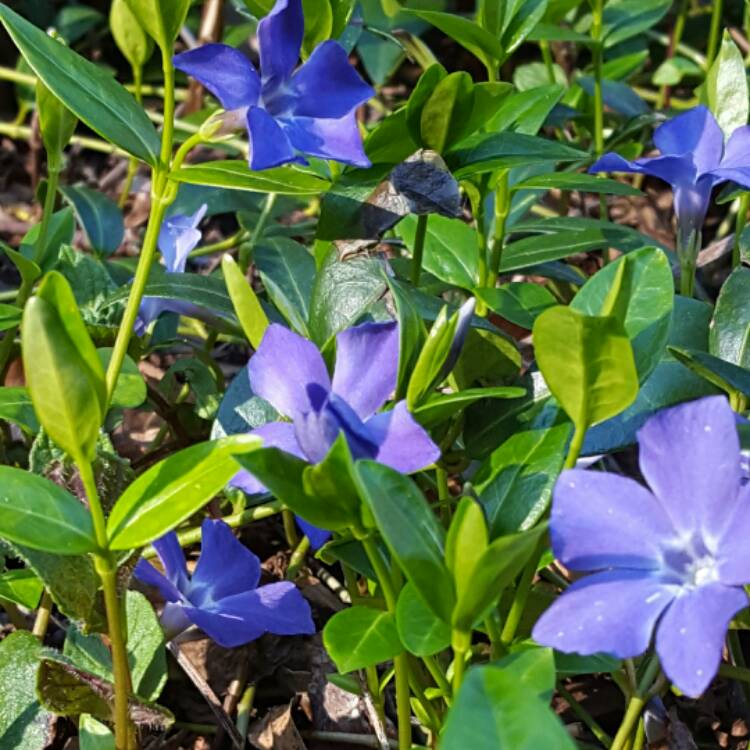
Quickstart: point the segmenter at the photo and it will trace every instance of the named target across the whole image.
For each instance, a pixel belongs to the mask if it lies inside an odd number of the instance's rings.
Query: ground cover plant
[[[750,3],[690,0],[353,0],[123,0],[95,2],[19,0],[0,4],[0,713],[2,750],[121,750],[169,748],[530,750],[750,747],[750,547],[750,347],[750,92]]]

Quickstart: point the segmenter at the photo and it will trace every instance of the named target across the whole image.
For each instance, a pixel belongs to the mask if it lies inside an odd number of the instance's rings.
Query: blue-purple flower
[[[165,220],[161,225],[158,241],[158,247],[162,255],[166,271],[170,273],[184,273],[189,254],[201,241],[201,233],[197,228],[207,212],[207,205],[203,204],[192,216],[177,214]],[[151,322],[157,319],[161,313],[169,311],[181,313],[194,307],[176,300],[168,300],[156,297],[144,297],[140,305],[134,328],[136,334],[143,335]]]
[[[674,205],[679,234],[679,246],[685,248],[691,244],[691,237],[700,234],[708,209],[712,189],[721,182],[732,181],[750,189],[750,126],[739,127],[730,136],[725,146],[723,132],[710,110],[703,105],[679,115],[658,127],[654,133],[654,143],[661,153],[660,156],[629,161],[615,153],[607,153],[590,168],[590,172],[626,172],[647,174],[659,178],[672,186],[674,193]]]
[[[267,423],[250,433],[262,437],[264,443],[314,463],[320,462],[326,455],[340,433],[344,434],[353,457],[373,459],[404,473],[413,473],[433,464],[440,456],[440,450],[407,410],[406,401],[400,401],[390,410],[376,414],[393,393],[397,380],[399,353],[398,325],[394,322],[363,324],[343,331],[336,336],[336,361],[333,379],[329,374],[322,356],[313,343],[278,324],[270,324],[258,349],[248,364],[249,381],[253,392],[267,401],[280,413],[292,420]],[[264,486],[244,469],[231,481],[250,495],[264,491]],[[325,542],[330,534],[297,519],[315,547]]]
[[[164,567],[164,575],[145,560],[140,560],[133,574],[142,582],[159,590],[166,602],[161,619],[168,638],[173,638],[194,624],[218,644],[227,648],[239,646],[256,639],[265,633],[281,635],[311,634],[315,632],[309,604],[291,582],[281,582],[258,586],[261,570],[259,559],[235,538],[229,526],[222,521],[204,520],[202,527],[202,550],[192,576],[188,574],[184,554],[173,531],[153,544]]]
[[[247,127],[250,144],[249,162],[252,169],[261,170],[292,162],[306,164],[304,154],[362,167],[371,165],[364,152],[355,114],[356,108],[375,94],[350,64],[345,50],[337,42],[329,40],[318,45],[305,63],[295,72],[304,35],[302,0],[277,0],[272,10],[258,25],[258,39],[260,51],[260,75],[244,55],[232,47],[222,44],[209,44],[174,57],[174,66],[198,80],[216,96],[226,111],[229,122],[241,122]]]
[[[677,406],[654,415],[638,433],[640,469],[651,491],[631,479],[603,472],[582,470],[564,471],[554,491],[550,529],[554,554],[571,570],[596,571],[576,582],[556,600],[537,622],[532,635],[538,642],[564,652],[587,654],[606,652],[625,659],[646,652],[655,631],[655,647],[666,675],[687,695],[700,696],[718,670],[727,629],[732,618],[749,603],[742,586],[750,581],[750,548],[747,543],[750,526],[750,487],[744,482],[735,416],[724,397],[716,396]]]

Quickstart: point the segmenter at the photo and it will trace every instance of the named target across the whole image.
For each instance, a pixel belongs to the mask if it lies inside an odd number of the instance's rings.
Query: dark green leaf
[[[684,349],[676,347],[669,347],[669,351],[678,361],[700,377],[724,391],[730,396],[738,392],[750,397],[750,371],[702,351]]]
[[[600,229],[562,231],[551,234],[544,234],[513,241],[503,249],[500,268],[503,273],[571,256],[578,253],[609,247],[609,238]]]
[[[16,327],[21,323],[22,309],[14,305],[0,303],[0,331],[5,331]]]
[[[549,174],[537,175],[527,178],[513,185],[511,190],[516,191],[530,189],[550,190],[555,189],[605,194],[633,196],[642,195],[641,191],[626,183],[611,179],[604,178],[584,173],[559,172]]]
[[[608,48],[640,34],[658,23],[668,11],[672,4],[672,0],[611,0],[604,8],[603,27],[604,46]]]
[[[750,297],[750,269],[738,266],[725,281],[717,300],[709,331],[709,350],[712,355],[743,368],[750,369],[750,312],[747,302]]]
[[[449,75],[438,82],[429,98],[422,108],[420,126],[420,141],[427,148],[432,149],[438,153],[442,153],[450,146],[460,140],[461,136],[466,134],[466,125],[472,110],[474,101],[473,83],[470,75],[462,70]]]
[[[413,416],[424,426],[430,428],[446,420],[454,414],[481,399],[510,399],[523,397],[526,393],[524,389],[515,387],[501,387],[474,388],[452,393],[434,393],[413,410]]]
[[[60,191],[72,206],[86,236],[92,250],[107,255],[111,255],[119,248],[124,236],[124,225],[122,212],[116,204],[101,192],[82,185],[76,186],[61,186]]]
[[[407,582],[399,594],[396,611],[396,623],[399,637],[405,648],[411,653],[417,656],[429,656],[443,650],[451,643],[451,631],[450,626],[438,618],[435,614],[427,605],[411,583]]]
[[[531,330],[535,320],[544,310],[557,304],[555,297],[542,285],[529,282],[513,282],[494,288],[481,288],[476,290],[476,296],[481,300],[494,312],[518,326]]]

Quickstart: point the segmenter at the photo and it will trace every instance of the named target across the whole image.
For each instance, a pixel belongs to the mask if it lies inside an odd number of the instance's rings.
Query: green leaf
[[[610,243],[609,239],[601,229],[594,229],[562,231],[549,234],[543,234],[514,241],[507,245],[503,250],[501,259],[500,270],[503,273],[571,256],[577,253],[608,247]]]
[[[307,324],[315,279],[315,261],[305,247],[287,237],[266,240],[254,250],[253,259],[269,298],[295,331],[306,337],[310,334]]]
[[[141,405],[146,400],[147,392],[146,383],[137,365],[130,357],[126,355],[117,380],[111,399],[111,407],[135,408]],[[113,352],[113,348],[102,348],[97,350],[103,368],[107,368]]]
[[[243,434],[268,422],[278,420],[279,416],[275,409],[267,402],[254,394],[250,386],[247,372],[247,368],[243,367],[237,374],[227,389],[218,410],[211,434],[212,440],[232,434]]]
[[[443,153],[449,146],[458,141],[465,132],[466,124],[473,108],[473,83],[470,75],[462,70],[449,75],[438,82],[429,98],[422,107],[420,127],[420,140],[423,145],[439,153]]]
[[[317,45],[331,37],[333,28],[333,12],[330,0],[302,0],[304,19],[304,35],[302,49],[303,58],[309,57]]]
[[[114,736],[107,726],[88,714],[82,714],[79,718],[79,750],[115,750],[115,745]]]
[[[750,311],[746,302],[750,297],[750,269],[738,267],[730,275],[724,283],[718,297],[709,330],[709,350],[712,355],[743,368],[750,369]]]
[[[29,609],[34,609],[38,606],[41,595],[44,589],[43,584],[33,571],[26,569],[18,569],[16,570],[8,570],[0,574],[0,598],[18,604]]]
[[[41,81],[37,81],[36,90],[36,103],[39,120],[39,127],[49,164],[51,169],[60,169],[62,165],[62,153],[69,142],[77,125],[77,119],[65,106]]]
[[[554,189],[587,192],[598,194],[604,194],[633,196],[644,195],[641,191],[626,183],[612,179],[602,178],[591,174],[572,172],[559,172],[532,176],[514,184],[511,189],[515,191],[533,189],[550,190]]]
[[[254,349],[258,349],[269,322],[251,285],[230,254],[225,254],[222,259],[222,270],[229,294],[236,314],[244,333]]]
[[[565,451],[570,435],[570,426],[566,423],[549,428],[517,432],[500,445],[480,467],[474,478],[474,485],[485,511],[491,538],[532,527],[544,514],[550,504],[553,487],[562,468]]]
[[[610,48],[623,41],[638,35],[658,23],[669,10],[672,4],[672,0],[611,0],[605,6],[603,20],[603,35],[605,48]]]
[[[431,24],[453,39],[479,59],[487,67],[496,67],[498,61],[503,58],[504,52],[497,38],[477,24],[472,21],[454,14],[435,11],[408,9],[404,9],[404,12],[414,15]]]
[[[451,631],[450,626],[437,617],[424,601],[412,584],[408,581],[400,592],[396,609],[396,624],[399,637],[405,648],[411,653],[417,656],[429,656],[444,650],[451,642]]]
[[[631,344],[619,320],[611,316],[597,317],[584,315],[568,307],[558,306],[546,311],[536,319],[533,331],[533,342],[538,365],[552,393],[578,429],[582,431],[621,412],[634,401],[638,393],[638,378]]]
[[[21,323],[22,309],[14,305],[0,303],[0,331],[5,331],[16,327]]]
[[[477,297],[487,305],[491,310],[507,320],[523,328],[531,329],[536,318],[545,310],[557,304],[556,298],[542,285],[529,282],[511,282],[495,288],[482,288],[475,291]]]
[[[123,493],[112,510],[107,525],[110,549],[130,549],[145,545],[169,531],[210,501],[215,494],[220,491],[238,470],[234,455],[253,451],[262,443],[252,436],[232,436],[197,444],[173,454],[158,463],[139,476]]]
[[[323,642],[330,656],[340,673],[346,673],[385,662],[402,653],[403,649],[396,627],[395,615],[364,606],[354,606],[336,613],[326,624],[323,631]]]
[[[715,116],[727,140],[737,127],[747,125],[750,112],[750,95],[744,58],[727,30],[725,30],[719,52],[707,74],[706,79],[699,92],[701,103],[706,104]]]
[[[738,392],[750,397],[750,372],[746,369],[735,365],[705,352],[670,346],[669,351],[678,361],[700,377],[724,391],[731,397]]]
[[[131,10],[127,0],[113,0],[111,7],[109,21],[112,35],[118,47],[133,68],[141,68],[148,61],[153,51],[153,41],[145,32],[137,17]]]
[[[536,27],[543,17],[547,8],[548,0],[523,0],[512,3],[512,13],[507,15],[504,20],[504,25],[501,41],[505,59],[522,44]]]
[[[22,348],[28,388],[38,418],[54,441],[74,458],[92,457],[103,418],[103,408],[106,396],[102,366],[81,317],[70,287],[60,274],[52,271],[38,288],[37,296],[31,298],[25,308],[22,327]]]
[[[0,537],[22,545],[62,555],[72,555],[94,552],[97,548],[90,514],[78,500],[54,483],[37,475],[8,466],[0,466]]]
[[[657,365],[663,355],[670,329],[674,300],[674,282],[669,260],[664,252],[656,248],[644,248],[623,256],[599,271],[585,283],[571,304],[572,308],[587,315],[596,315],[601,313],[613,287],[616,275],[622,274],[616,301],[617,313],[631,342],[640,383],[644,382]]]
[[[91,249],[96,252],[111,255],[119,248],[124,236],[124,225],[122,213],[117,204],[101,192],[82,185],[74,186],[63,186],[59,188],[63,195],[73,208],[77,218],[85,233]]]
[[[476,568],[488,547],[489,542],[486,522],[482,508],[473,498],[463,497],[458,502],[446,537],[445,548],[445,562],[452,575],[458,603],[466,594],[467,589],[473,587],[473,577],[481,573]]]
[[[425,337],[425,327],[421,317],[410,287],[394,278],[388,277],[387,282],[393,299],[399,326],[399,361],[396,396],[397,400],[405,393],[409,379]]]
[[[36,682],[40,655],[43,647],[41,641],[30,633],[25,631],[16,631],[5,637],[0,643],[0,683],[4,687],[0,696],[0,746],[14,750],[39,750],[48,746],[53,741],[55,732],[55,717],[41,706],[36,694]]]
[[[58,259],[61,249],[64,245],[72,242],[75,234],[75,223],[73,211],[68,207],[52,214],[44,246],[39,259],[38,265],[31,259],[35,257],[35,251],[41,224],[35,224],[24,237],[21,244],[20,251],[31,265],[42,270],[48,270],[52,268]]]
[[[38,433],[39,425],[30,397],[26,388],[18,387],[0,387],[0,419],[16,424],[29,433]]]
[[[39,266],[33,261],[29,259],[21,253],[12,249],[0,241],[0,248],[14,265],[22,277],[22,282],[30,288],[37,279],[41,276],[42,272]]]
[[[390,468],[372,461],[358,461],[355,465],[355,474],[362,498],[366,503],[385,542],[409,581],[413,584],[425,603],[445,622],[449,622],[455,601],[451,575],[444,562],[444,532],[422,494],[411,480]]]
[[[126,0],[134,16],[165,54],[171,54],[173,44],[184,22],[190,6],[190,0]]]
[[[377,259],[366,257],[356,257],[342,261],[338,259],[338,252],[333,248],[326,257],[316,277],[311,300],[309,326],[313,340],[321,349],[325,348],[337,333],[355,324],[383,295],[386,289],[386,284],[382,265]]]
[[[430,99],[436,87],[447,75],[445,68],[440,63],[435,63],[425,70],[418,80],[409,97],[405,110],[405,117],[406,127],[411,138],[416,144],[424,145],[422,141],[422,128],[421,123],[424,107]]]
[[[431,394],[414,409],[413,416],[424,426],[429,428],[439,424],[473,403],[485,399],[510,399],[523,397],[527,392],[522,388],[497,386],[499,387],[474,388],[452,393],[439,393]]]
[[[183,183],[212,186],[263,193],[273,192],[282,195],[293,195],[302,196],[323,194],[330,187],[330,183],[312,174],[296,170],[289,167],[282,167],[260,171],[251,171],[245,162],[237,160],[205,162],[200,164],[186,166],[170,173],[170,179]]]
[[[519,166],[528,166],[551,162],[568,162],[583,161],[589,158],[587,153],[560,143],[531,135],[514,132],[499,132],[501,133],[477,134],[465,139],[446,155],[446,161],[457,180],[477,174],[493,171],[500,168],[509,168]]]
[[[469,671],[447,717],[441,740],[441,750],[540,750],[575,750],[576,746],[555,714],[538,696],[535,689],[521,683],[513,671],[494,666],[475,667]]]
[[[4,5],[0,5],[0,20],[32,69],[48,88],[81,120],[106,140],[153,166],[159,162],[160,140],[153,125],[143,109],[127,91],[102,69],[53,39]]]
[[[515,675],[520,683],[532,689],[544,702],[550,702],[553,695],[556,679],[555,653],[553,649],[525,643],[515,645],[512,652],[493,664],[502,669],[507,673]]]

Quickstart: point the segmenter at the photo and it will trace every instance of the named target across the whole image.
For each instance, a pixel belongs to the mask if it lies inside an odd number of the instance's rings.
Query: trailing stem
[[[611,746],[610,750],[624,750],[630,741],[631,736],[638,726],[642,712],[650,696],[650,690],[659,671],[659,659],[654,655],[649,663],[635,693],[631,698],[628,704],[625,715]]]

